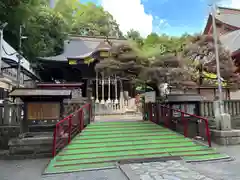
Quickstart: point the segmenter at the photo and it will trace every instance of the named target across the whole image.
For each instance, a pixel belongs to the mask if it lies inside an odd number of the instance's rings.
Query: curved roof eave
[[[38,57],[39,60],[50,61],[54,61],[63,62],[67,61],[67,58],[63,55],[59,55],[57,56],[43,57]]]
[[[66,40],[64,43],[64,52],[61,54],[56,56],[48,57],[38,57],[38,59],[46,61],[52,61],[65,62],[69,60],[67,59],[84,59],[86,58],[94,55],[94,53],[101,51],[108,51],[110,50],[112,45],[105,41],[105,39],[101,39],[94,37],[90,38],[82,37],[78,37],[74,38],[69,39],[71,40]],[[117,44],[127,44],[127,40],[111,39],[110,42],[116,45]]]
[[[218,14],[217,16],[216,14],[216,19],[220,21],[225,24],[238,28],[240,28],[240,19],[239,21],[240,17],[240,14]]]
[[[223,46],[231,52],[229,53],[234,53],[234,52],[239,50],[240,46],[240,30],[236,30],[234,31],[233,31],[224,35],[220,36],[220,40]]]
[[[84,55],[74,56],[67,56],[67,57],[62,54],[57,56],[43,57],[39,57],[37,58],[41,60],[52,61],[59,61],[64,62],[69,60],[67,59],[84,59],[91,56],[95,53],[101,51],[108,51],[111,49],[109,48],[105,47],[107,48],[99,48],[91,52],[83,54]]]
[[[96,53],[102,51],[108,51],[111,49],[109,48],[105,47],[107,48],[100,48],[88,53],[78,56],[68,56],[67,59],[84,59],[91,56]]]

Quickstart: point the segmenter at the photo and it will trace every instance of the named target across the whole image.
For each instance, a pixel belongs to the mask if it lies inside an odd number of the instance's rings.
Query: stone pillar
[[[216,129],[219,130],[225,130],[223,131],[231,130],[231,118],[230,114],[225,113],[221,114],[220,113],[220,102],[219,100],[215,100],[213,103],[214,107],[214,113],[215,117]]]
[[[2,124],[5,125],[9,125],[11,123],[10,118],[10,105],[8,104],[10,104],[8,99],[7,98],[3,101],[4,113],[3,120]]]
[[[117,92],[118,94],[117,90],[118,86],[117,88],[117,79],[115,74],[115,99],[114,103],[117,104],[118,104],[118,99]]]
[[[109,75],[108,80],[108,98],[107,103],[110,104],[111,102],[111,97],[110,99],[111,93],[110,95],[111,89],[111,78]]]
[[[98,88],[98,72],[96,72],[96,103],[99,103],[99,99]]]
[[[105,104],[104,95],[104,73],[102,73],[102,97],[101,104]]]

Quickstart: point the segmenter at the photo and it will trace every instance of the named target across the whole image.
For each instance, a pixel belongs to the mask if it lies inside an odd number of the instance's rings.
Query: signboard
[[[27,108],[27,119],[30,120],[55,120],[59,119],[60,113],[60,103],[28,103]]]
[[[152,102],[152,103],[156,102],[156,92],[154,91],[150,91],[152,92],[145,92],[145,103],[149,103]]]

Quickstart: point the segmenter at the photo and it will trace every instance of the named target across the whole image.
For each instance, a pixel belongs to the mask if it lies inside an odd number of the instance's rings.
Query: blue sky
[[[86,2],[91,1],[100,4],[107,10],[111,13],[120,25],[120,29],[124,32],[128,31],[131,28],[138,30],[144,37],[151,32],[164,33],[169,35],[178,36],[186,32],[191,34],[201,32],[204,28],[209,11],[209,2],[214,0],[82,0],[81,2]],[[240,0],[215,0],[222,5],[230,7],[232,6],[236,7],[238,5],[240,9]]]
[[[209,9],[207,4],[205,1],[197,0],[169,0],[164,2],[158,1],[152,1],[148,0],[150,1],[144,3],[145,10],[150,13],[155,17],[159,17],[167,22],[166,26],[161,27],[161,23],[159,29],[158,26],[158,21],[156,20],[152,22],[156,23],[153,26],[153,31],[158,31],[161,33],[165,33],[173,35],[180,35],[186,32],[191,33],[199,32],[202,30],[205,23],[205,20],[208,13],[208,9]]]

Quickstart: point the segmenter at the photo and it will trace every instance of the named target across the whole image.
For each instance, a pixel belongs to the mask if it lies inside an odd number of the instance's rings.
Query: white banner
[[[151,103],[149,102],[154,103],[156,102],[156,92],[154,91],[150,91],[152,92],[145,92],[145,103]]]

